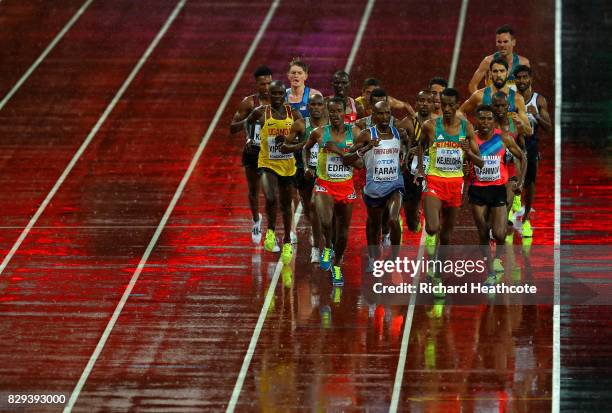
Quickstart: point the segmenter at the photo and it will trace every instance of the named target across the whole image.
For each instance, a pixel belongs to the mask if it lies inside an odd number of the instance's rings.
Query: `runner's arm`
[[[547,100],[543,96],[539,95],[536,103],[538,107],[539,114],[535,115],[535,117],[539,125],[541,125],[543,129],[549,132],[552,130],[552,123],[549,112],[548,113]]]
[[[457,112],[457,116],[466,118],[474,111],[478,104],[481,100],[480,95],[480,91],[476,91],[462,104]]]
[[[520,172],[518,186],[515,190],[519,190],[522,191],[526,174],[527,168],[527,159],[526,154],[508,134],[508,130],[505,126],[502,130],[502,138],[503,142],[506,147],[513,155],[518,162],[517,168]]]
[[[479,146],[474,138],[474,131],[472,125],[468,122],[467,126],[466,141],[463,146],[466,157],[466,159],[470,161],[481,169],[484,165],[484,160],[480,156]]]
[[[317,143],[318,143],[322,136],[321,133],[321,129],[317,128],[312,131],[302,150],[302,158],[305,165],[309,165],[310,153],[310,149]]]
[[[469,93],[473,93],[472,94],[478,90],[480,83],[484,79],[489,69],[490,59],[489,55],[483,59],[478,67],[474,73],[469,83],[468,87]]]
[[[525,103],[523,97],[516,93],[515,99],[515,103],[518,116],[522,124],[523,130],[527,136],[532,136],[533,132],[532,128],[527,116],[526,111]]]
[[[392,111],[393,109],[398,110],[402,110],[406,111],[409,115],[413,117],[417,115],[416,114],[414,110],[410,104],[393,97],[389,96],[388,98]]]
[[[240,131],[245,129],[247,119],[249,115],[253,110],[253,104],[251,96],[246,97],[241,101],[237,110],[233,116],[230,125],[230,134],[234,134]]]
[[[305,124],[303,119],[297,119],[292,125],[289,135],[285,138],[284,142],[280,148],[280,153],[288,153],[297,152],[301,150],[304,146],[306,142],[304,141],[300,142],[303,136],[305,128]]]
[[[371,149],[371,138],[370,131],[367,129],[360,132],[355,143],[348,153],[343,154],[343,164],[355,166],[356,163],[362,158],[364,153]]]

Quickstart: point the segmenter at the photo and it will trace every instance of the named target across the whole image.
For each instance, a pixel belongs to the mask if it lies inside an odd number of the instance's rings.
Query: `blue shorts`
[[[363,200],[367,207],[372,208],[380,208],[386,206],[388,200],[396,193],[400,193],[401,198],[404,196],[404,190],[401,188],[396,188],[383,197],[379,197],[377,198],[369,196],[362,192]]]

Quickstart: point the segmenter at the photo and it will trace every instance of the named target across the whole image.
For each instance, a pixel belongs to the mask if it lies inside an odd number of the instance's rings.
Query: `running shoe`
[[[320,258],[320,269],[326,271],[328,271],[331,267],[331,265],[334,253],[332,249],[330,248],[324,248]]]
[[[262,215],[258,213],[258,220],[253,222],[252,230],[251,232],[252,238],[252,242],[257,245],[259,245],[261,241],[262,236],[261,229]]]
[[[296,232],[292,231],[290,233],[290,240],[292,244],[297,244],[298,242],[298,238]]]
[[[281,259],[282,263],[286,265],[290,263],[293,256],[293,248],[291,243],[285,243],[282,248]]]
[[[513,199],[512,208],[510,209],[514,212],[518,212],[522,207],[521,202],[521,195],[515,195]]]
[[[437,237],[436,235],[432,235],[426,234],[425,241],[425,243],[426,249],[429,255],[432,256],[435,254],[435,250],[437,242]]]
[[[533,240],[533,238],[524,237],[523,239],[522,237],[522,249],[524,254],[528,255],[530,252],[531,247]]]
[[[335,286],[343,286],[344,284],[344,279],[342,271],[340,267],[338,266],[333,266],[332,273],[332,284]]]
[[[340,286],[334,286],[332,292],[332,301],[334,304],[338,304],[341,302],[342,294],[342,287]]]
[[[403,220],[400,214],[399,218],[400,236],[400,245],[404,244],[403,243]]]
[[[504,268],[503,266],[500,258],[496,258],[494,259],[493,268],[496,273],[502,273],[504,272]]]
[[[484,282],[484,285],[487,286],[493,286],[497,284],[497,278],[495,274],[493,273],[489,273],[489,274]]]
[[[320,252],[319,248],[315,247],[312,247],[311,250],[311,263],[319,263],[320,259]]]
[[[266,233],[266,235],[264,243],[264,249],[269,252],[279,252],[280,248],[277,242],[276,238],[275,233],[272,229],[268,229]]]
[[[533,229],[531,225],[530,220],[527,220],[522,223],[522,236],[528,238],[533,236]]]
[[[387,234],[383,234],[382,241],[382,245],[383,247],[387,247],[391,246],[391,238],[390,233],[385,233]]]
[[[512,245],[514,240],[514,231],[513,231],[505,237],[505,244],[508,245]]]
[[[292,269],[290,265],[284,265],[281,271],[281,276],[283,284],[285,288],[290,288],[292,287],[293,279],[293,274]]]
[[[441,290],[434,290],[433,295],[435,299],[441,299],[445,298],[445,293],[443,289],[439,289]],[[432,283],[434,287],[443,287],[443,283],[441,279],[442,278],[436,277],[432,279]]]

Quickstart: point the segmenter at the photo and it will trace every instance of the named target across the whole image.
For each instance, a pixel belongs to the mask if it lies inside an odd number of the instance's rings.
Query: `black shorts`
[[[316,174],[311,178],[305,177],[305,169],[298,167],[295,177],[295,185],[298,190],[306,190],[312,192],[314,188],[316,178]]]
[[[382,197],[378,198],[371,197],[362,192],[363,200],[367,207],[374,208],[378,208],[386,206],[388,200],[397,192],[399,192],[403,199],[404,196],[404,191],[401,189],[397,189],[392,191],[388,194]]]
[[[258,160],[260,149],[258,146],[253,147],[252,153],[247,152],[247,146],[245,145],[243,149],[242,158],[242,165],[247,168],[251,168],[256,169],[258,168]]]
[[[506,206],[507,202],[506,198],[507,196],[506,185],[501,185],[479,186],[471,185],[468,190],[468,197],[470,203],[481,206],[487,206],[491,208]]]
[[[403,198],[404,202],[417,202],[417,203],[421,200],[422,194],[422,185],[414,184],[414,175],[411,174],[410,171],[406,171],[403,173],[404,183],[404,187]]]
[[[263,167],[257,169],[259,175],[263,175],[264,172],[267,172],[275,176],[276,176],[279,185],[281,186],[294,185],[295,187],[295,175],[289,176],[282,176],[270,168]]]
[[[527,167],[524,184],[525,187],[531,184],[536,182],[536,178],[538,166],[539,154],[537,147],[532,151],[527,150]]]

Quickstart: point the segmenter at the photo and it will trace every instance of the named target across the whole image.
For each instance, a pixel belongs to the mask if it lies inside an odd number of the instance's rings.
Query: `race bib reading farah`
[[[374,181],[380,182],[397,180],[399,175],[399,148],[392,147],[394,148],[372,148],[374,156],[375,164],[373,176]]]
[[[347,165],[343,165],[342,157],[328,153],[327,156],[326,166],[326,170],[327,174],[330,179],[348,179],[352,177],[352,167]]]
[[[501,178],[500,165],[500,156],[483,156],[484,164],[483,168],[480,168],[474,165],[474,169],[479,181],[484,182],[491,182],[499,180]]]
[[[277,145],[275,142],[275,136],[269,136],[267,141],[268,145],[269,156],[268,156],[270,160],[285,160],[293,158],[293,153],[287,153],[287,154],[280,152],[280,148],[282,144]]]
[[[436,148],[436,158],[435,167],[439,170],[445,172],[458,172],[462,170],[463,156],[463,151],[459,148]]]

